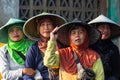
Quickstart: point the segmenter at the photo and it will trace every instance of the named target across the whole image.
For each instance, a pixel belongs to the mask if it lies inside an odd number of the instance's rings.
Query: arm
[[[26,57],[25,64],[25,68],[32,68],[34,70],[36,69],[35,62],[36,57],[35,59],[36,56],[36,51],[33,50],[35,49],[31,46],[28,51]],[[25,74],[23,77],[24,80],[28,80],[27,79],[31,80],[35,80],[34,77],[34,75],[32,76]]]
[[[22,68],[19,67],[21,66],[16,67],[16,68],[11,70],[10,67],[10,62],[9,64],[10,60],[11,59],[8,60],[9,57],[7,57],[8,52],[6,55],[7,48],[6,50],[6,45],[4,48],[3,46],[0,50],[0,62],[1,66],[0,67],[0,72],[2,73],[2,77],[5,79],[9,80],[13,80],[17,79],[22,76]],[[14,64],[13,63],[13,65],[14,65]]]
[[[59,61],[59,55],[58,52],[56,51],[56,48],[55,48],[57,43],[56,43],[56,40],[57,40],[57,35],[56,33],[58,29],[58,27],[57,27],[50,33],[50,40],[48,41],[48,45],[45,53],[45,56],[44,56],[44,65],[51,68],[58,68],[59,67],[59,63],[61,62]],[[56,52],[55,52],[56,51]]]
[[[120,79],[120,56],[119,51],[117,45],[114,49],[114,53],[113,54],[110,58],[110,63],[111,61],[110,65],[111,63],[110,67],[111,65],[112,71],[111,76],[117,79],[118,79],[118,76]]]
[[[58,68],[59,66],[60,61],[59,60],[59,55],[57,51],[55,54],[55,51],[56,41],[50,40],[49,42],[48,40],[48,45],[47,49],[45,53],[44,60],[44,65],[51,68]]]
[[[98,58],[98,60],[94,63],[93,68],[94,73],[95,71],[96,76],[96,80],[104,80],[104,72],[102,63],[100,58]]]

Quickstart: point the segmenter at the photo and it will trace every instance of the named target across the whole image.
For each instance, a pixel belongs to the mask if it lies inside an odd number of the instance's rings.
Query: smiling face
[[[9,33],[9,38],[13,41],[20,41],[23,37],[23,33],[21,29],[20,28],[16,26],[12,26],[9,30],[8,35]]]
[[[102,35],[101,39],[104,40],[109,38],[110,36],[110,26],[107,24],[102,24],[98,26],[98,30],[100,31]]]
[[[41,23],[40,23],[38,27],[39,27],[39,32],[41,36],[45,38],[49,38],[50,37],[50,33],[54,28],[53,22],[48,18],[44,19],[43,19]]]
[[[81,26],[76,26],[78,27],[70,31],[70,40],[73,44],[77,46],[83,44],[85,40],[87,34],[86,29]]]

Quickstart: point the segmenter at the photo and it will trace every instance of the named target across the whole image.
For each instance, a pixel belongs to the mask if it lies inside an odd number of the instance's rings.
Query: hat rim
[[[118,26],[120,26],[120,25],[110,19],[102,14],[100,15],[94,19],[88,22],[88,24],[103,23],[108,23]]]
[[[89,28],[91,31],[91,29],[96,32],[98,33],[96,34],[94,34],[98,36],[98,38],[97,39],[93,39],[96,41],[92,41],[90,40],[94,38],[89,37],[90,41],[90,44],[89,45],[96,43],[100,38],[101,36],[100,32],[96,29],[92,28],[89,24],[78,21],[74,22],[69,22],[64,24],[59,27],[58,32],[58,39],[61,43],[69,46],[70,45],[67,31],[66,30],[71,27],[69,25],[75,24],[79,24],[85,27],[85,28]],[[60,34],[64,34],[62,33],[66,32],[66,34],[62,35]],[[89,35],[89,34],[88,33],[88,35]],[[90,36],[91,36],[91,35],[90,34]],[[63,41],[63,39],[64,39],[64,40]],[[66,39],[66,40],[65,41],[65,39]]]
[[[21,20],[13,18],[10,18],[8,22],[4,25],[0,27],[0,30],[6,27],[8,27],[15,24],[22,24],[23,22],[23,25],[26,21],[25,20]],[[9,23],[10,20],[16,20],[16,22]],[[18,21],[17,22],[17,20],[18,20]]]
[[[30,34],[30,32],[25,31],[30,28],[30,26],[26,26],[31,23],[32,25],[33,21],[35,21],[35,19],[39,18],[37,19],[42,18],[49,16],[47,17],[53,17],[53,19],[56,18],[60,19],[59,20],[60,22],[60,20],[64,22],[64,23],[67,22],[64,18],[56,14],[48,13],[44,14],[39,14],[35,16],[32,17],[26,21],[23,27],[23,31],[26,36],[30,39],[34,41],[37,41],[41,38]],[[37,26],[34,26],[35,29]],[[59,24],[58,27],[60,26]],[[31,28],[33,28],[32,26]],[[62,25],[62,24],[61,23],[61,25]]]

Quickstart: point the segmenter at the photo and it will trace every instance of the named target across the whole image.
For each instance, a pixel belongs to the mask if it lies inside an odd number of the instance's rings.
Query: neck
[[[49,39],[49,38],[42,37],[41,36],[40,41],[45,42],[47,43]]]

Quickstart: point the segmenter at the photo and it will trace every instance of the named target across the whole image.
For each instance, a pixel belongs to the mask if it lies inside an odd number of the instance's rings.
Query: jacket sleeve
[[[95,63],[94,62],[93,69],[94,73],[95,71],[96,76],[95,80],[104,80],[104,72],[102,63],[100,58],[99,57]]]
[[[56,51],[56,43],[57,45],[56,41],[51,40],[49,41],[48,42],[48,46],[45,53],[44,60],[44,65],[50,68],[59,68],[59,63],[60,63],[58,51]]]
[[[28,50],[26,57],[25,64],[25,68],[31,68],[35,70],[36,66],[35,65],[35,61],[36,57],[35,59],[36,55],[36,52],[34,48],[33,47],[32,45]],[[23,78],[23,80],[35,80],[34,77],[28,75],[24,75]]]
[[[13,68],[11,71],[10,66],[9,62],[11,61],[9,61],[10,59],[8,61],[9,56],[8,58],[6,52],[7,51],[6,46],[4,46],[0,48],[0,65],[1,63],[0,67],[0,71],[2,74],[3,79],[10,80],[16,80],[20,77],[22,77],[22,68],[17,68],[13,70]],[[14,64],[13,63],[13,65],[14,65]]]

